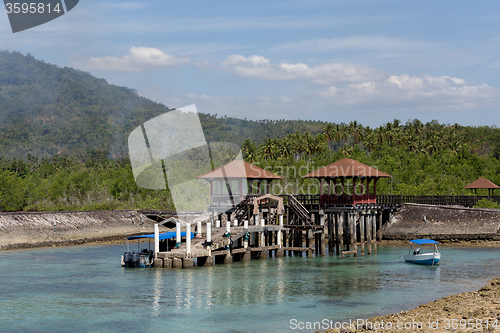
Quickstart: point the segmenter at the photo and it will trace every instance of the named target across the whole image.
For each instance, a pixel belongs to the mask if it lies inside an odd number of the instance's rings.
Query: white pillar
[[[221,221],[220,220],[216,220],[216,226],[215,224],[216,228],[220,228],[221,224]]]
[[[281,213],[278,217],[279,227],[277,234],[277,244],[281,249],[282,245],[282,230],[281,230],[283,226],[283,216]]]
[[[238,226],[238,220],[236,219],[235,218],[233,226],[236,227]]]
[[[202,232],[202,224],[201,222],[197,222],[197,232],[199,236],[197,236],[197,238],[201,238]]]
[[[186,253],[187,255],[191,254],[191,223],[186,223]]]
[[[176,243],[180,243],[181,241],[181,226],[179,222],[176,222]]]
[[[207,242],[211,242],[211,227],[212,227],[211,223],[207,223],[206,226],[206,232]]]
[[[259,223],[259,215],[257,214],[258,215],[254,215],[254,225],[258,225]]]
[[[155,223],[154,226],[154,257],[157,258],[157,254],[160,252],[159,247],[159,228],[158,223]]]
[[[265,236],[264,231],[261,231],[260,234],[260,247],[266,246],[265,245]],[[261,220],[261,227],[264,227],[265,225],[265,219],[261,219],[260,222]]]
[[[245,232],[248,232],[248,220],[244,220],[244,226]],[[244,248],[247,248],[248,246],[248,241],[244,241]]]
[[[229,234],[230,233],[231,223],[232,222],[228,221],[226,223],[226,230]]]

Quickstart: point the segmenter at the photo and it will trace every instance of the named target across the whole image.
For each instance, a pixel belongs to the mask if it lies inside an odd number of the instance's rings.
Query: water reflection
[[[139,321],[144,332],[177,331],[230,332],[281,332],[289,330],[289,320],[320,321],[325,318],[336,321],[404,310],[449,294],[476,289],[492,277],[500,276],[500,250],[494,249],[441,248],[442,258],[440,266],[430,267],[407,264],[399,257],[408,249],[395,246],[380,246],[378,255],[343,259],[328,256],[309,259],[301,256],[255,260],[211,267],[198,267],[188,270],[125,269],[108,261],[124,251],[125,244],[111,246],[44,249],[7,252],[1,253],[0,288],[0,315],[6,332],[30,331],[71,332],[88,331],[90,327],[101,332],[136,332]],[[28,315],[22,322],[15,320],[20,312]],[[21,257],[40,258],[26,263]],[[151,318],[144,324],[144,318]]]
[[[153,316],[157,317],[160,309],[160,302],[162,294],[162,279],[163,279],[161,270],[155,270],[154,272],[153,289],[153,295],[152,310]]]

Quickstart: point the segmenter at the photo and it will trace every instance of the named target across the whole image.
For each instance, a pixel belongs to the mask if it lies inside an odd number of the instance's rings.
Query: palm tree
[[[257,149],[254,142],[249,139],[246,139],[242,147],[242,152],[245,160],[246,160],[251,163],[255,162],[255,161],[257,157]]]
[[[270,138],[267,138],[260,148],[260,156],[266,161],[269,159],[273,158],[274,153],[275,145],[274,139]]]
[[[329,149],[333,150],[330,144],[333,141],[335,141],[335,127],[333,124],[329,123],[325,126],[324,130],[323,134],[324,134],[326,139],[328,143]]]
[[[349,127],[348,129],[350,134],[353,138],[353,144],[355,145],[362,141],[364,134],[363,126],[356,121],[352,121],[349,123]]]
[[[317,155],[323,153],[328,147],[328,145],[324,135],[324,134],[319,133],[313,140],[312,143],[312,152]]]

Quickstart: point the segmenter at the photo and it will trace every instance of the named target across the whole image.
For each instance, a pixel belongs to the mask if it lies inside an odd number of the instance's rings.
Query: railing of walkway
[[[422,196],[414,195],[416,196],[398,195],[377,195],[377,204],[385,206],[400,206],[404,203],[429,204],[432,205],[455,205],[467,207],[473,207],[479,200],[484,199],[488,199],[500,203],[500,196]]]

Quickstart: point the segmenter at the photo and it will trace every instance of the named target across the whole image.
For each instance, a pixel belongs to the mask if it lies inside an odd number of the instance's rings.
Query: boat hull
[[[411,263],[415,264],[428,265],[434,265],[439,263],[440,259],[440,253],[423,253],[425,254],[412,255],[414,254],[406,255],[404,257],[405,261]]]

